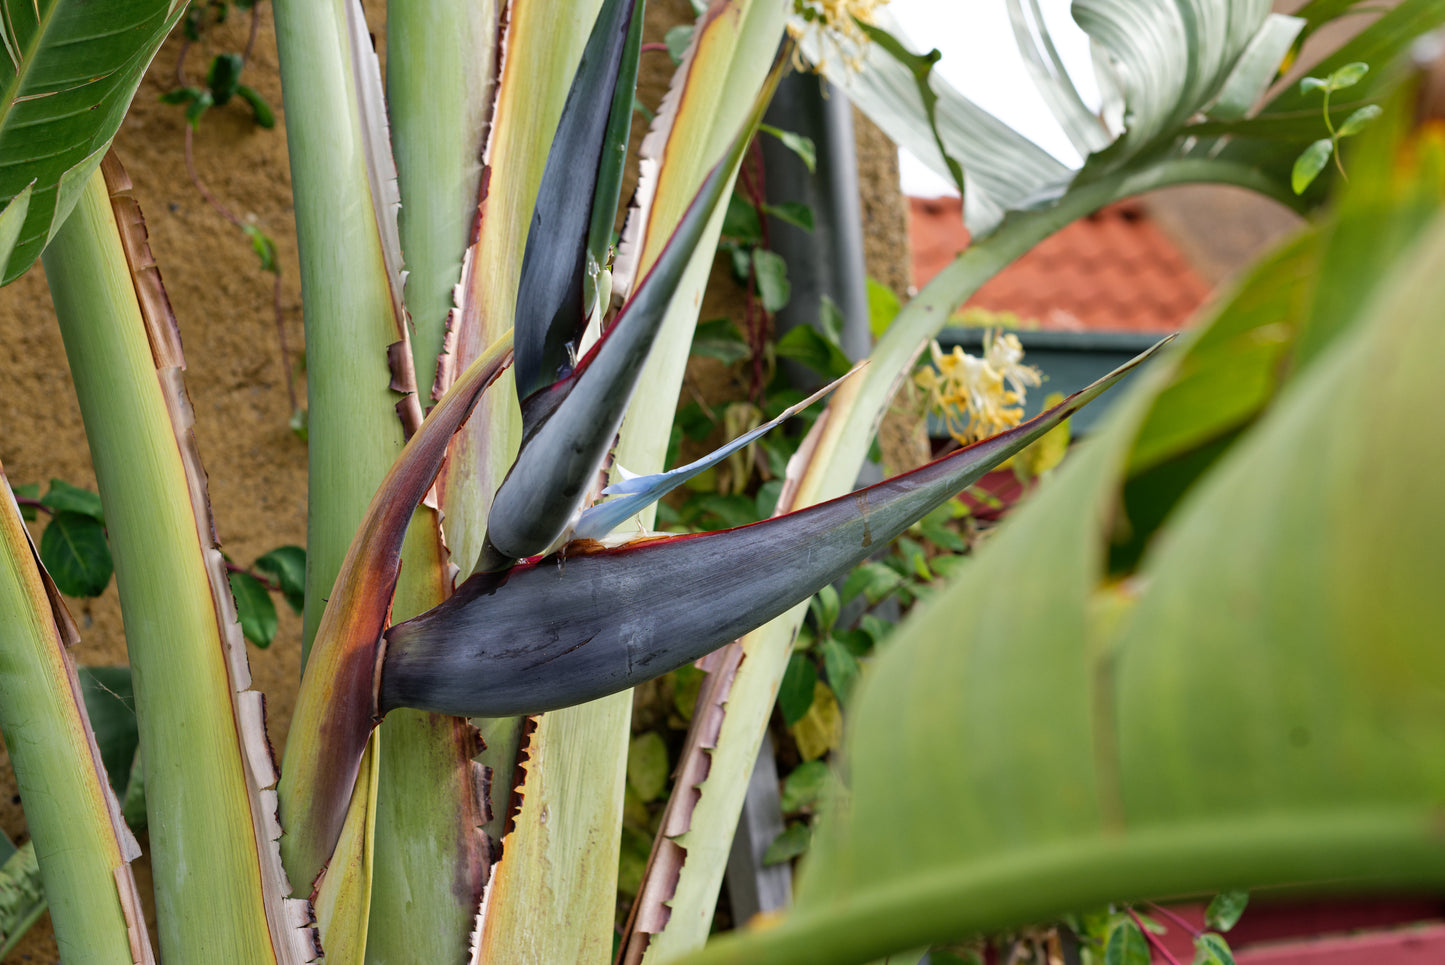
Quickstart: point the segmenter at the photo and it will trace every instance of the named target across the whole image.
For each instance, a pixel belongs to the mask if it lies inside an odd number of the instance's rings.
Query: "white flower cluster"
[[[1016,335],[994,332],[985,333],[982,358],[965,353],[959,346],[946,355],[936,341],[931,344],[933,367],[925,367],[915,375],[915,382],[928,396],[930,407],[941,413],[952,436],[965,444],[984,439],[1017,425],[1022,420],[1027,388],[1040,386],[1043,377],[1037,368],[1022,363],[1024,351]]]
[[[858,22],[872,24],[877,11],[889,0],[794,0],[794,13],[787,26],[789,35],[801,44],[807,37],[815,42],[809,45],[819,50],[835,52],[851,70],[861,70],[864,49],[869,42],[868,35],[859,27]],[[813,64],[814,69],[822,70],[823,63]]]

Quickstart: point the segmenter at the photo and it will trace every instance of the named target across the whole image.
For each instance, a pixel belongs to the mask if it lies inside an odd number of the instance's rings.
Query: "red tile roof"
[[[999,312],[1010,311],[1047,329],[1156,332],[1176,331],[1184,326],[1210,290],[1137,202],[1124,202],[1110,206],[1067,227],[1050,237],[986,284],[965,306]],[[910,199],[910,233],[915,284],[921,287],[969,243],[958,198]]]

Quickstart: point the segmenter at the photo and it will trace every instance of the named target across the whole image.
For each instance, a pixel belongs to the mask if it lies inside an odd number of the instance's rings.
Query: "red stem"
[[[227,220],[237,227],[243,227],[242,221],[238,218],[226,207],[215,198],[198,176],[193,159],[193,138],[194,130],[188,121],[185,126],[184,145],[184,155],[187,173],[194,186],[206,201]]]
[[[281,275],[279,269],[274,273],[273,298],[273,309],[275,317],[280,351],[292,415],[298,410],[298,401],[284,328],[284,315],[282,305]],[[188,122],[185,127],[184,150],[186,169],[191,181],[203,198],[223,217],[237,227],[244,228],[243,222],[214,197],[196,172],[193,156],[193,129]]]
[[[54,515],[54,510],[39,500],[33,498],[16,495],[14,497],[18,505],[29,507],[42,511],[48,515]]]
[[[250,61],[257,38],[259,25],[258,13],[259,3],[254,3],[250,9],[250,26],[248,40],[242,55],[243,66]]]
[[[184,71],[184,66],[187,54],[191,45],[191,40],[185,40],[178,54],[175,69],[175,77],[178,86],[183,87],[187,86]]]
[[[754,303],[756,272],[750,263],[745,321],[752,355],[752,395],[755,402],[762,405],[764,384],[763,359],[763,346],[771,321],[770,312]],[[761,248],[769,249],[769,235],[766,217],[763,211],[765,200],[762,183],[763,175],[761,148],[756,138],[739,168],[739,177],[744,195],[756,211],[759,223]],[[751,159],[753,167],[748,164]]]
[[[1197,937],[1201,934],[1200,930],[1196,928],[1186,920],[1167,908],[1156,903],[1149,902],[1151,910],[1167,918],[1173,923],[1190,933],[1192,937]]]
[[[744,321],[752,359],[752,382],[751,395],[754,403],[761,403],[763,375],[762,370],[762,341],[761,334],[762,326],[760,316],[765,317],[766,313],[760,310],[756,297],[756,271],[750,260],[745,295]]]
[[[273,306],[276,323],[279,347],[292,415],[296,413],[299,408],[294,376],[290,359],[285,330],[282,302],[282,281],[279,268],[274,274],[273,297]]]
[[[1144,924],[1136,912],[1130,907],[1128,913],[1140,930],[1149,945],[1154,949],[1171,965],[1182,965]]]
[[[225,567],[228,573],[235,573],[247,575],[255,579],[272,592],[280,592],[279,582],[268,576],[240,566],[229,560],[225,560]]]

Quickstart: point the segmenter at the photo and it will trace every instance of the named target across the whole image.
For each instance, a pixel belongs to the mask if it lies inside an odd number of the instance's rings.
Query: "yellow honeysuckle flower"
[[[1019,424],[1022,418],[1027,388],[1041,385],[1042,375],[1037,368],[1022,364],[1023,349],[1016,336],[1011,334],[985,333],[982,358],[966,353],[958,346],[946,355],[936,341],[929,346],[934,367],[924,369],[915,375],[914,382],[928,397],[930,408],[940,413],[953,437],[966,444],[986,438]]]

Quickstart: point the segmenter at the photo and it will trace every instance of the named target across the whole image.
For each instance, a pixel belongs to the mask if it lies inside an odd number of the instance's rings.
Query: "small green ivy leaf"
[[[92,516],[72,511],[62,511],[55,514],[42,534],[40,548],[41,560],[62,594],[73,597],[97,597],[106,589],[113,571],[113,563],[102,524]]]
[[[804,762],[791,772],[784,781],[781,794],[780,807],[783,813],[790,814],[815,808],[819,803],[831,780],[831,774],[826,763],[820,760]]]
[[[680,64],[692,40],[694,29],[693,24],[676,26],[668,30],[663,38],[668,52],[675,65]]]
[[[286,545],[277,548],[256,559],[253,565],[255,570],[267,574],[275,579],[286,602],[299,615],[304,610],[306,558],[305,551],[301,546]]]
[[[195,42],[200,40],[205,14],[204,9],[192,5],[188,10],[183,21],[183,31],[187,40]]]
[[[245,100],[252,110],[254,119],[257,125],[266,129],[274,128],[276,121],[274,112],[267,101],[257,92],[247,85],[241,84],[236,87],[235,94]]]
[[[690,502],[700,511],[700,515],[713,517],[693,520],[706,529],[712,530],[742,526],[757,521],[755,502],[745,494],[732,494],[726,495],[714,492],[702,492]],[[695,480],[703,478],[700,474]]]
[[[1148,915],[1140,912],[1136,910],[1133,915],[1137,922],[1144,929],[1148,932],[1157,935],[1163,935],[1167,933],[1167,928],[1160,922]]]
[[[742,284],[746,284],[751,271],[751,247],[731,242],[725,241],[718,247],[728,252],[734,277]]]
[[[1318,90],[1322,91],[1329,89],[1328,81],[1324,79],[1311,76],[1306,76],[1300,82],[1300,89],[1301,93],[1308,93]]]
[[[104,519],[100,497],[91,491],[78,487],[58,479],[52,479],[47,493],[40,501],[55,512],[73,512],[90,517],[103,524]]]
[[[760,124],[759,130],[776,138],[786,147],[800,158],[810,174],[816,173],[817,153],[815,143],[808,137],[797,133],[783,130],[767,124]]]
[[[836,633],[834,639],[856,658],[864,656],[871,652],[875,642],[870,632],[860,626],[852,629]]]
[[[845,602],[861,593],[865,595],[865,599],[869,606],[875,605],[895,590],[903,580],[898,573],[880,562],[868,562],[854,569],[844,581],[842,597]]]
[[[724,217],[721,235],[747,245],[759,244],[761,240],[761,225],[756,207],[740,194],[734,193],[730,198]]]
[[[1242,915],[1248,903],[1249,895],[1247,891],[1236,890],[1222,892],[1216,895],[1211,901],[1206,910],[1205,919],[1206,927],[1217,932],[1227,932],[1235,926]]]
[[[1150,965],[1151,957],[1148,942],[1143,933],[1134,922],[1126,920],[1117,925],[1110,934],[1105,950],[1104,961],[1105,965]]]
[[[191,103],[201,95],[201,89],[193,86],[187,86],[168,91],[160,95],[158,99],[161,103],[172,105],[185,104]]]
[[[705,672],[692,665],[685,665],[672,672],[673,684],[673,706],[682,719],[689,722],[692,720],[703,681],[706,676]]]
[[[806,204],[799,202],[781,202],[777,204],[767,204],[763,205],[764,212],[778,219],[808,232],[812,232],[815,226],[815,222],[813,209]]]
[[[242,224],[242,230],[250,240],[253,250],[260,260],[262,272],[278,273],[277,254],[273,240],[256,226],[251,224]]]
[[[197,95],[188,105],[185,112],[187,122],[193,130],[197,130],[202,116],[214,103],[212,95],[209,90],[202,90]]]
[[[291,417],[288,424],[293,434],[303,442],[308,442],[309,430],[308,425],[309,421],[308,410],[297,406]]]
[[[812,704],[817,680],[817,671],[810,659],[804,654],[794,653],[790,657],[779,687],[778,704],[786,725],[792,727],[806,715]]]
[[[776,509],[778,500],[782,492],[783,484],[780,479],[773,479],[761,485],[755,498],[755,506],[759,519],[765,519],[771,517]]]
[[[777,355],[800,362],[829,380],[839,378],[849,371],[851,364],[847,356],[840,348],[811,326],[798,325],[787,332],[775,345]]]
[[[236,605],[238,617],[244,636],[259,648],[267,648],[274,639],[278,626],[275,606],[265,585],[250,574],[231,572],[228,579]]]
[[[811,828],[807,823],[797,822],[790,825],[776,837],[766,850],[762,859],[762,865],[769,866],[784,863],[805,853],[811,842]]]
[[[1360,82],[1369,71],[1369,64],[1362,62],[1352,62],[1337,69],[1330,74],[1326,82],[1330,91],[1337,91],[1354,86]]]
[[[869,277],[866,282],[869,313],[869,326],[873,335],[878,338],[884,333],[901,310],[901,301],[895,292],[875,279]]]
[[[1325,168],[1333,153],[1333,142],[1328,138],[1323,138],[1314,142],[1299,155],[1293,167],[1291,182],[1294,193],[1302,194]]]
[[[852,692],[861,673],[861,666],[852,652],[839,640],[830,638],[823,643],[821,650],[828,682],[842,706],[847,707]]]
[[[1343,123],[1337,131],[1337,136],[1341,138],[1357,135],[1384,112],[1379,105],[1366,105],[1353,112]]]
[[[747,342],[741,337],[735,324],[729,318],[719,318],[700,323],[694,333],[691,354],[717,359],[726,365],[731,365],[751,355],[751,350]]]
[[[780,255],[762,248],[754,248],[752,255],[752,264],[756,277],[758,293],[764,308],[769,312],[777,312],[786,306],[790,298],[791,288],[788,278],[786,262]]]
[[[841,348],[842,334],[846,320],[842,310],[830,296],[824,294],[820,296],[819,317],[819,325],[824,335],[832,344]]]
[[[627,779],[633,790],[643,802],[650,802],[660,797],[666,788],[669,769],[668,752],[662,737],[655,731],[647,731],[634,738],[630,744],[627,762]]]
[[[244,66],[244,61],[240,55],[231,52],[214,56],[207,73],[206,82],[216,106],[223,106],[236,94],[240,76]]]
[[[839,593],[830,585],[822,588],[809,602],[809,608],[815,619],[820,633],[825,634],[830,633],[837,619],[840,607]]]
[[[1205,933],[1195,939],[1195,956],[1191,965],[1236,965],[1229,945],[1221,935],[1213,933]]]
[[[859,628],[876,644],[886,640],[895,628],[896,624],[871,613],[863,616],[859,622]]]

